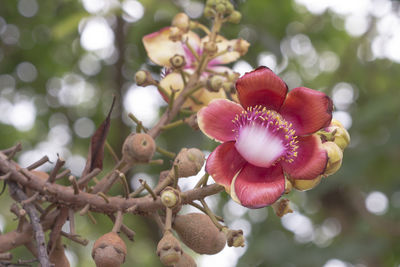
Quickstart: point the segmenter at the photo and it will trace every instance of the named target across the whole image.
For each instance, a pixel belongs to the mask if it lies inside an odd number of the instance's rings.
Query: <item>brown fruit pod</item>
[[[180,258],[180,259],[177,264],[173,267],[197,267],[197,265],[193,258],[188,254],[184,252],[183,253]]]
[[[131,133],[126,139],[123,145],[122,153],[125,161],[129,163],[136,162],[147,162],[152,159],[156,149],[156,145],[154,139],[150,135],[143,133]]]
[[[204,214],[200,213],[188,213],[190,214],[176,216],[174,222],[173,227],[177,233],[182,242],[194,251],[200,254],[208,254],[210,255],[219,253],[225,246],[227,240],[225,234],[217,228],[208,216]]]
[[[179,242],[173,235],[170,231],[167,231],[159,242],[157,246],[157,255],[159,256],[160,260],[163,264],[167,266],[171,266],[177,264],[179,261],[183,252],[181,248],[181,246]]]
[[[93,246],[92,253],[92,257],[95,262],[97,267],[117,267],[121,265],[125,262],[125,258],[127,253],[127,249],[124,241],[120,238],[118,234],[114,232],[110,232],[97,239]]]

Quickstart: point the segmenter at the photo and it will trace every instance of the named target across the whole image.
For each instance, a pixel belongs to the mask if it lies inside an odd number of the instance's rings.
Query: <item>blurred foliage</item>
[[[248,212],[241,217],[251,222],[251,230],[247,238],[247,249],[238,262],[237,266],[322,266],[333,258],[358,266],[400,266],[400,260],[400,115],[399,64],[387,58],[375,58],[372,49],[372,41],[377,34],[377,17],[368,14],[368,29],[359,36],[351,36],[344,28],[344,18],[329,10],[316,15],[294,1],[277,1],[254,0],[250,1],[234,1],[243,18],[239,25],[227,25],[221,32],[228,38],[242,37],[252,43],[249,51],[243,59],[253,67],[259,66],[260,53],[266,52],[275,57],[280,74],[290,85],[305,86],[321,90],[332,96],[338,83],[347,83],[352,89],[354,97],[345,108],[337,109],[351,115],[352,123],[349,130],[353,142],[345,152],[343,166],[339,172],[325,180],[315,190],[291,194],[290,198],[298,211],[312,222],[312,234],[305,239],[286,229],[270,208],[262,209],[269,216],[261,222],[254,222]],[[22,17],[19,5],[28,1],[1,0],[0,9],[0,100],[15,103],[22,98],[30,99],[35,104],[36,116],[34,125],[29,131],[19,131],[8,123],[0,123],[0,148],[6,148],[20,141],[27,152],[47,139],[56,117],[61,116],[68,132],[65,147],[68,151],[67,155],[86,155],[90,138],[81,138],[74,130],[74,122],[82,117],[89,117],[97,126],[101,123],[111,102],[111,95],[118,95],[120,102],[114,113],[108,140],[118,154],[125,136],[133,129],[133,123],[126,119],[121,99],[132,84],[134,72],[144,67],[158,74],[160,69],[148,60],[141,41],[141,37],[168,25],[175,14],[190,7],[195,2],[200,9],[202,2],[140,0],[145,12],[142,18],[132,23],[121,19],[123,13],[118,6],[101,10],[96,14],[87,13],[79,0],[36,1],[39,11],[32,17]],[[119,51],[108,57],[98,59],[101,69],[93,75],[83,74],[80,64],[83,57],[94,52],[88,52],[81,46],[80,35],[87,19],[94,16],[104,16],[114,32],[114,43]],[[160,237],[156,225],[146,218],[126,216],[125,223],[136,231],[136,241],[129,244],[127,266],[160,266],[155,253],[156,245]],[[217,144],[186,126],[181,126],[162,135],[156,142],[176,153],[182,147],[197,147],[211,151]],[[56,97],[60,89],[52,89],[51,82],[73,72],[94,87],[91,98],[65,105]],[[93,226],[87,218],[77,216],[77,232],[93,241],[111,228],[111,222],[103,215],[95,215],[99,225]],[[381,191],[389,200],[387,213],[377,216],[365,210],[364,197],[372,191]],[[90,256],[92,242],[85,248],[67,241],[67,245],[76,255],[77,266],[95,266]],[[7,208],[12,201],[3,194],[0,220],[5,220],[5,231],[15,230],[16,224]],[[37,77],[32,81],[24,81],[18,74],[18,64],[29,61],[37,69]],[[330,71],[322,71],[319,57],[328,50],[340,64]],[[158,173],[170,165],[166,158],[164,166],[155,167],[139,166],[134,173],[146,172],[156,181]],[[289,52],[290,46],[297,40],[302,49],[312,49],[317,55],[316,62],[310,62],[310,54]],[[18,41],[12,42],[5,40],[6,25],[15,25],[18,30]],[[324,239],[323,231],[332,219],[340,227],[336,235]],[[228,197],[223,193],[216,214],[225,214]],[[26,249],[17,248],[15,257],[27,258]],[[112,158],[106,154],[106,170],[112,167]],[[391,9],[399,15],[398,3],[392,2]],[[116,185],[111,193],[120,194],[122,189]],[[237,219],[231,214],[228,225]],[[61,151],[48,151],[53,156]],[[302,230],[301,220],[296,227]],[[202,23],[209,23],[201,17]],[[78,79],[70,75],[68,79]]]

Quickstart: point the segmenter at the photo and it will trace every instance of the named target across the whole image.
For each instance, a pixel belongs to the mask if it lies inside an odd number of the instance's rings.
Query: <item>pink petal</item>
[[[166,27],[158,31],[144,36],[142,40],[145,48],[150,59],[155,63],[161,66],[171,67],[170,58],[177,54],[183,56],[187,59],[187,53],[184,48],[180,41],[174,42],[169,39],[171,31],[171,27]],[[199,47],[200,39],[194,32],[190,32],[186,35],[191,45],[196,48]]]
[[[285,180],[281,165],[277,164],[268,168],[257,167],[248,163],[247,163],[236,178],[232,191],[234,191],[238,200],[239,200],[241,205],[251,208],[261,208],[273,204],[284,193],[285,187]]]
[[[327,152],[323,149],[322,144],[320,138],[316,135],[312,135],[308,136],[302,136],[297,138],[298,142],[297,157],[294,158],[294,162],[290,163],[285,161],[280,162],[285,172],[289,174],[292,179],[301,179],[306,180],[315,178],[323,173],[326,167],[328,159]]]
[[[235,140],[235,134],[233,131],[234,124],[232,122],[237,114],[241,114],[243,108],[238,104],[228,100],[224,99],[216,99],[211,101],[207,107],[203,107],[197,114],[198,118],[198,123],[199,127],[203,132],[205,134],[216,141],[223,142]]]
[[[218,35],[220,36],[217,36],[217,43],[218,51],[217,53],[224,51],[229,50],[229,52],[224,53],[219,56],[216,57],[209,62],[209,66],[225,64],[227,64],[235,61],[241,56],[240,53],[234,50],[235,46],[236,45],[238,41],[240,41],[242,46],[248,47],[250,45],[247,41],[238,39],[228,40],[222,36]],[[202,43],[204,43],[208,41],[209,40],[208,36],[202,39]]]
[[[307,88],[303,87],[298,87],[289,92],[283,105],[279,111],[284,118],[292,123],[297,135],[304,135],[313,133],[324,127],[329,126],[332,116],[333,105],[332,101],[325,93]]]
[[[276,75],[267,67],[260,67],[255,70],[246,74],[237,80],[236,85],[237,90],[239,95],[240,102],[244,108],[251,106],[260,105],[264,106],[268,109],[279,110],[284,100],[288,90],[287,85]]]
[[[246,162],[240,155],[236,150],[234,145],[235,141],[229,141],[231,142],[226,142],[218,146],[209,156],[206,163],[206,170],[212,177],[216,183],[223,185],[228,193],[230,192],[231,183],[234,177],[246,163]]]

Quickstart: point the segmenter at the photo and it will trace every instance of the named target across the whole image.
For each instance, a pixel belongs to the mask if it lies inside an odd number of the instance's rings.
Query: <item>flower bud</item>
[[[114,232],[110,232],[97,239],[93,246],[92,255],[97,267],[117,267],[123,264],[127,253],[127,249],[124,241],[120,238],[118,234]]]
[[[342,150],[342,151],[347,147],[350,142],[350,136],[346,129],[343,126],[338,120],[334,119],[332,119],[331,124],[327,127],[320,131],[318,133],[323,141],[332,141],[338,145]]]
[[[226,12],[226,8],[225,4],[221,3],[220,3],[216,4],[216,5],[215,9],[218,13],[223,14]]]
[[[350,136],[346,129],[343,127],[339,128],[337,128],[334,137],[334,142],[342,151],[347,147],[350,142]]]
[[[187,148],[183,148],[179,153],[175,159],[174,163],[178,168],[178,176],[179,178],[183,177],[187,177],[195,175],[199,172],[203,165],[205,160],[205,156],[204,156],[203,152],[196,148],[192,148],[188,149]]]
[[[210,18],[214,17],[215,14],[213,8],[212,8],[208,6],[207,5],[204,9],[204,13],[203,11],[205,17],[208,18]]]
[[[275,213],[278,217],[282,217],[286,214],[294,212],[293,211],[290,207],[290,201],[287,199],[280,199],[280,200],[272,204],[272,207]]]
[[[198,130],[199,130],[198,122],[197,117],[197,113],[194,114],[189,117],[185,119],[185,122],[193,129],[197,131]]]
[[[169,60],[173,68],[178,69],[184,67],[186,65],[186,61],[184,56],[177,54],[175,55],[174,56],[169,59],[171,60]]]
[[[232,230],[225,227],[221,230],[225,233],[227,239],[227,243],[229,247],[244,247],[245,243],[245,241],[242,230]]]
[[[334,143],[335,142],[328,142],[322,143],[323,148],[327,151],[328,155],[328,161],[324,174],[323,174],[325,177],[333,174],[339,170],[341,166],[343,157],[343,153],[339,146]]]
[[[180,242],[176,239],[170,231],[166,231],[163,237],[159,242],[157,246],[157,254],[164,265],[169,266],[173,265],[178,263],[180,259],[183,252],[181,248]]]
[[[168,185],[161,193],[161,201],[163,204],[165,206],[172,209],[173,208],[177,206],[181,203],[180,195],[179,191],[169,186]]]
[[[151,75],[150,72],[143,70],[139,70],[141,71],[136,72],[135,77],[136,84],[140,86],[147,86],[155,83],[155,81]]]
[[[184,13],[179,13],[177,14],[176,14],[172,21],[172,26],[174,26],[178,28],[185,33],[189,31],[190,20],[188,16]]]
[[[241,13],[238,11],[233,11],[228,17],[228,22],[230,22],[236,24],[240,23],[240,21],[242,17]]]
[[[176,264],[174,267],[196,267],[197,265],[192,257],[188,254],[184,252],[183,253],[180,258],[180,259]]]
[[[141,162],[148,162],[153,156],[155,152],[156,145],[153,139],[150,135],[143,133],[131,133],[126,139],[123,145],[123,149],[122,151],[123,157],[126,162],[131,163],[136,161]]]
[[[230,72],[228,75],[228,80],[233,83],[235,83],[239,77],[240,75],[239,73],[235,72]]]
[[[225,247],[226,241],[226,237],[224,233],[218,229],[207,215],[200,213],[191,213],[189,214],[176,216],[174,222],[173,227],[177,233],[182,242],[194,251],[200,254],[207,254],[211,255],[219,252]]]
[[[300,191],[306,191],[311,189],[317,186],[320,182],[322,178],[321,174],[320,176],[317,177],[313,179],[308,180],[304,180],[296,179],[291,180],[292,186],[296,189]]]
[[[248,50],[249,45],[250,45],[247,41],[242,39],[238,39],[235,43],[234,46],[234,50],[237,52],[242,56],[246,54]]]
[[[224,82],[222,83],[222,87],[226,92],[230,92],[234,91],[234,87],[235,88],[233,83],[228,81],[229,82]]]
[[[216,75],[213,75],[208,81],[208,87],[209,91],[216,92],[218,92],[222,86],[223,82],[222,78],[220,76]]]
[[[182,40],[183,32],[177,27],[171,27],[170,29],[170,33],[169,38],[171,41],[176,42]]]
[[[210,41],[203,43],[203,50],[207,53],[212,56],[213,55],[217,53],[218,49],[218,48],[215,42]]]

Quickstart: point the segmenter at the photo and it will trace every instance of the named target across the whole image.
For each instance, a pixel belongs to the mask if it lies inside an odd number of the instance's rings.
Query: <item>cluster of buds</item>
[[[212,18],[216,16],[224,16],[229,22],[237,24],[240,22],[241,18],[241,14],[240,12],[235,10],[233,4],[228,0],[207,0],[205,10],[204,8],[204,13],[205,17]]]
[[[287,177],[286,189],[287,193],[292,187],[296,189],[301,191],[305,191],[311,189],[315,187],[321,182],[322,178],[329,176],[337,172],[340,168],[342,164],[343,156],[343,152],[350,142],[350,135],[341,123],[337,119],[332,119],[331,124],[327,127],[317,132],[317,134],[321,139],[322,145],[328,156],[328,161],[324,173],[317,177],[311,180],[291,180],[290,177]]]
[[[240,39],[228,40],[218,34],[223,23],[230,21],[240,21],[240,14],[228,0],[207,1],[205,11],[210,10],[214,15],[210,16],[214,21],[214,26],[210,29],[206,26],[196,21],[192,21],[185,13],[178,13],[173,19],[170,27],[163,28],[159,31],[143,37],[143,44],[150,59],[155,63],[165,68],[161,81],[157,81],[152,78],[149,72],[141,70],[136,73],[136,83],[142,86],[153,85],[157,86],[162,97],[169,103],[185,90],[186,99],[182,107],[197,111],[212,100],[216,98],[225,98],[234,94],[234,85],[239,75],[227,67],[221,66],[235,61],[240,57],[246,54],[249,46],[247,41]],[[188,82],[194,74],[197,78],[197,82],[189,84],[193,87],[187,86]],[[202,38],[192,30],[199,30],[206,34]]]

